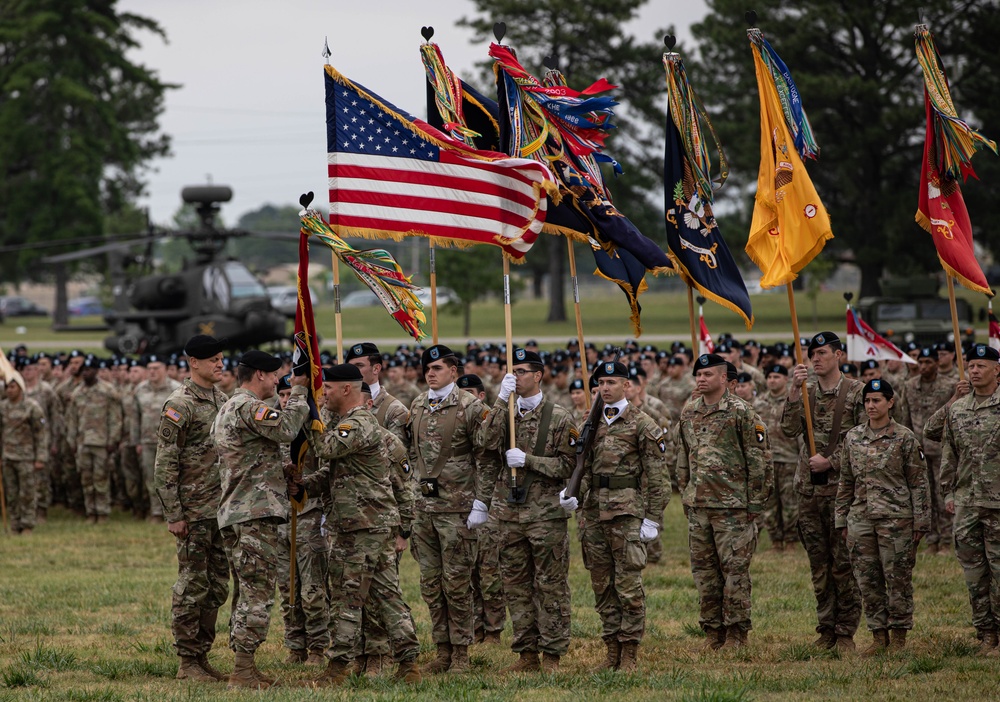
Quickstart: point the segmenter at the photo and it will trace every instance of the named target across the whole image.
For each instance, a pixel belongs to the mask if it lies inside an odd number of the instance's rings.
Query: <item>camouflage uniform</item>
[[[284,410],[275,409],[244,388],[239,388],[221,408],[212,428],[212,433],[220,459],[219,469],[222,495],[218,509],[219,528],[232,527],[236,539],[232,556],[238,579],[239,597],[231,620],[230,647],[234,652],[252,654],[266,639],[277,576],[278,526],[288,520],[289,502],[282,467],[280,446],[295,438],[309,414],[305,386],[292,387],[291,395]]]
[[[598,420],[593,452],[585,458],[584,472],[579,492],[581,496],[581,537],[585,567],[590,571],[595,598],[595,607],[602,620],[602,637],[606,643],[640,643],[644,632],[645,602],[641,572],[646,564],[646,545],[640,541],[640,529],[643,517],[657,522],[670,498],[664,489],[664,455],[667,447],[661,430],[649,416],[628,404],[610,425],[602,418]]]
[[[848,432],[841,450],[841,469],[836,505],[836,529],[848,528],[847,547],[864,602],[866,622],[870,630],[911,629],[913,621],[913,599],[912,572],[915,561],[916,545],[913,540],[914,532],[927,532],[931,522],[926,463],[918,440],[911,431],[890,419],[888,427],[874,430],[866,423],[855,427]]]
[[[168,523],[187,522],[189,533],[184,539],[177,539],[178,577],[172,591],[171,627],[178,656],[196,658],[210,650],[214,641],[218,609],[228,597],[229,565],[224,539],[217,522],[217,508],[221,492],[217,454],[210,431],[219,410],[228,398],[215,388],[203,388],[187,379],[169,395],[161,405],[159,424],[156,431],[157,445],[148,452],[154,457],[154,471],[151,486],[160,506],[159,511]]]
[[[58,450],[53,467],[53,473],[59,476],[61,484],[61,491],[65,494],[66,506],[75,512],[84,514],[84,502],[83,491],[79,472],[76,465],[75,447],[70,444],[68,434],[69,416],[72,395],[82,383],[78,376],[67,378],[55,388],[61,413],[60,422],[61,429]]]
[[[373,414],[359,405],[330,424],[322,434],[312,431],[312,444],[318,457],[332,461],[304,480],[306,489],[316,489],[328,479],[333,517],[329,527],[336,532],[336,543],[332,553],[331,574],[336,571],[338,576],[330,585],[338,597],[331,618],[331,645],[328,656],[331,660],[348,662],[354,659],[362,631],[362,613],[366,605],[377,608],[387,631],[395,661],[413,661],[420,651],[409,610],[399,587],[394,539],[397,529],[409,530],[412,505],[407,499],[408,491],[395,489],[392,475],[398,468],[387,461],[382,430]]]
[[[931,493],[931,529],[927,536],[927,545],[950,546],[953,540],[952,531],[953,517],[946,512],[941,488],[941,476],[940,471],[942,448],[939,442],[933,441],[924,436],[924,425],[933,414],[947,403],[953,394],[957,383],[957,377],[951,379],[939,373],[933,382],[926,383],[919,375],[905,382],[907,403],[904,410],[903,423],[911,429],[920,443],[927,460],[929,486]]]
[[[131,423],[132,434],[131,439],[133,445],[142,447],[139,459],[141,464],[142,480],[149,502],[149,515],[162,518],[162,508],[154,488],[154,478],[158,437],[158,430],[164,404],[168,397],[181,386],[178,382],[166,377],[163,384],[158,386],[147,379],[137,385],[126,413],[132,415],[133,419]]]
[[[963,568],[972,608],[972,620],[980,639],[989,631],[995,636],[1000,627],[1000,458],[997,437],[1000,432],[1000,388],[989,397],[980,399],[971,393],[955,401],[947,415],[944,432],[942,462],[942,486],[946,502],[953,501],[955,506],[954,533],[957,557]]]
[[[813,381],[808,382],[807,391],[817,400],[811,407],[814,441],[817,452],[822,454],[835,441],[836,447],[827,458],[831,464],[826,485],[811,485],[808,442],[804,440],[794,483],[799,496],[798,534],[810,561],[812,583],[817,601],[818,633],[844,637],[853,637],[861,617],[860,591],[854,577],[846,544],[835,528],[835,503],[838,486],[843,438],[851,428],[867,421],[862,399],[863,383],[842,376],[832,389],[824,391]],[[795,401],[787,399],[781,421],[781,428],[786,437],[794,438],[804,434],[804,417],[802,398]],[[848,384],[839,437],[830,437],[838,395],[843,383]]]
[[[112,464],[109,455],[108,447],[117,447],[122,438],[123,424],[122,406],[115,390],[108,382],[98,380],[93,386],[82,384],[73,392],[68,410],[68,421],[67,438],[69,445],[75,449],[76,464],[83,490],[85,509],[88,516],[110,516],[110,469]]]
[[[6,506],[9,512],[11,528],[16,532],[35,527],[38,502],[37,480],[42,471],[35,469],[35,462],[45,463],[48,459],[49,433],[43,409],[35,400],[25,397],[22,392],[22,399],[15,403],[5,398],[0,400],[0,462]]]
[[[405,381],[399,384],[392,384],[385,387],[386,392],[398,400],[405,408],[409,408],[412,404],[413,400],[420,394],[420,390],[415,384]]]
[[[128,384],[117,387],[122,408],[123,418],[123,433],[121,450],[119,456],[119,472],[123,481],[124,495],[134,514],[144,511],[148,493],[145,488],[140,460],[136,449],[138,445],[136,426],[141,418],[135,410],[135,397],[136,385]]]
[[[490,478],[494,487],[491,512],[499,521],[499,560],[507,605],[510,609],[513,632],[512,651],[517,652],[541,652],[559,656],[567,655],[570,636],[569,544],[566,511],[559,505],[559,494],[576,466],[575,443],[579,434],[568,411],[543,397],[539,405],[528,411],[514,410],[516,447],[526,452],[525,465],[517,470],[517,487],[527,491],[523,503],[510,502],[512,484],[511,471],[500,462],[493,463]],[[500,451],[510,449],[508,403],[497,400],[482,425],[484,446],[489,450]],[[543,420],[547,425],[545,435],[539,440]]]
[[[683,502],[688,508],[689,536],[692,572],[699,595],[701,610],[699,624],[707,632],[718,632],[723,628],[738,627],[743,633],[751,629],[751,591],[750,564],[756,545],[758,528],[756,522],[768,502],[772,487],[772,467],[769,452],[767,429],[758,414],[745,402],[734,402],[734,396],[726,390],[717,405],[707,405],[701,396],[687,405],[681,415],[677,466],[678,480]]]
[[[479,400],[455,385],[446,397],[437,402],[433,411],[427,392],[422,393],[413,402],[407,428],[410,461],[422,486],[417,496],[412,538],[412,547],[421,571],[421,594],[429,609],[432,625],[432,639],[435,644],[471,645],[474,633],[474,614],[471,578],[477,555],[477,535],[466,527],[466,519],[476,499],[489,506],[493,486],[486,475],[481,446],[476,444],[477,429],[488,412]],[[443,435],[450,424],[454,428],[449,437]],[[440,461],[444,451],[445,461]]]
[[[61,416],[59,399],[50,383],[40,379],[32,388],[27,388],[25,394],[27,398],[35,400],[40,406],[43,411],[48,433],[48,452],[43,460],[45,464],[44,468],[36,473],[37,508],[45,509],[52,503],[53,493],[52,488],[53,470],[53,462],[52,449],[58,447],[61,440]]]
[[[786,400],[786,393],[776,396],[768,390],[758,395],[753,407],[763,420],[767,428],[773,466],[773,491],[763,514],[764,525],[767,530],[772,544],[797,543],[798,499],[794,484],[794,479],[800,451],[801,437],[794,439],[786,437],[781,430],[780,426]]]
[[[695,386],[693,379],[686,374],[677,379],[665,377],[658,389],[657,397],[663,401],[667,408],[672,421],[677,422],[685,405],[690,399]]]

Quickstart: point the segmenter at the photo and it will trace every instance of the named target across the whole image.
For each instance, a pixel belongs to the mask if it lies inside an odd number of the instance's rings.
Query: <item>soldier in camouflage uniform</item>
[[[567,654],[570,637],[569,543],[566,511],[559,505],[559,495],[575,466],[575,442],[579,434],[568,411],[544,397],[539,385],[545,369],[538,354],[524,349],[515,349],[513,371],[502,380],[497,399],[482,426],[485,449],[505,452],[505,465],[497,463],[490,478],[495,486],[491,510],[499,521],[499,562],[513,629],[512,651],[519,654],[519,661],[505,671],[512,673],[543,671],[549,673],[557,672],[560,658]],[[508,400],[516,392],[514,423],[515,446],[511,447]]]
[[[135,360],[130,361],[122,360],[119,364],[119,378],[117,388],[122,405],[123,419],[123,437],[119,453],[120,463],[119,471],[123,480],[124,496],[135,519],[141,519],[146,511],[148,503],[148,492],[143,478],[141,462],[138,454],[139,448],[137,426],[140,418],[135,409],[135,393],[139,384],[145,379],[146,370],[144,362]]]
[[[632,365],[629,369],[630,381],[626,389],[626,397],[630,404],[644,412],[662,429],[663,435],[669,446],[671,433],[671,422],[667,406],[660,400],[646,391],[648,387],[647,372],[642,366]],[[662,557],[662,544],[659,538],[647,543],[647,565],[658,563]],[[664,463],[665,471],[664,475],[670,475],[674,468],[669,459]],[[657,522],[662,524],[663,515],[659,515]]]
[[[906,400],[904,411],[903,424],[911,429],[916,436],[927,459],[928,479],[931,495],[931,528],[926,538],[928,550],[946,555],[952,549],[952,516],[946,512],[940,485],[940,465],[942,448],[939,442],[928,440],[924,435],[924,425],[933,414],[947,403],[953,394],[958,380],[957,376],[950,377],[938,372],[938,350],[932,347],[924,347],[918,358],[918,375],[905,383]]]
[[[641,572],[646,564],[646,543],[659,537],[660,525],[657,521],[664,510],[670,494],[664,487],[665,440],[661,430],[649,416],[629,404],[625,396],[629,370],[619,362],[600,363],[594,373],[605,408],[596,431],[593,451],[586,456],[580,490],[583,523],[581,535],[585,565],[590,572],[595,598],[595,607],[602,620],[602,637],[606,645],[606,659],[599,669],[614,669],[631,672],[637,669],[637,651],[645,627],[645,600]]]
[[[49,433],[43,409],[35,400],[26,397],[23,378],[16,373],[5,382],[4,399],[0,400],[0,471],[11,527],[15,534],[30,535],[36,523],[38,496],[36,481],[41,474],[49,457]]]
[[[43,469],[36,474],[37,500],[36,523],[44,523],[47,516],[47,509],[53,499],[52,482],[53,478],[52,469],[61,439],[62,416],[59,400],[52,385],[42,379],[38,362],[30,360],[21,371],[25,386],[25,394],[27,398],[35,400],[43,410],[48,436],[48,452]]]
[[[753,407],[763,420],[767,428],[773,467],[773,490],[763,515],[763,523],[768,532],[773,549],[780,551],[797,543],[798,500],[794,484],[794,479],[800,450],[801,438],[793,439],[786,437],[779,427],[787,396],[788,370],[780,364],[774,364],[767,369],[766,382],[768,390],[758,395]]]
[[[308,375],[292,377],[292,394],[284,410],[278,410],[266,403],[274,396],[281,360],[254,349],[243,354],[237,369],[239,388],[220,410],[211,431],[220,459],[219,469],[222,494],[218,510],[219,528],[232,527],[235,536],[232,557],[238,580],[238,600],[231,621],[230,647],[235,653],[234,671],[229,680],[230,689],[245,687],[269,688],[276,682],[257,670],[254,659],[257,648],[266,640],[277,577],[278,527],[289,519],[289,503],[280,446],[293,440],[310,415],[306,397]]]
[[[807,385],[813,422],[811,428],[817,453],[809,457],[809,441],[804,441],[794,482],[799,495],[799,535],[810,562],[812,582],[817,602],[818,638],[813,645],[827,649],[837,647],[842,654],[856,650],[853,640],[861,615],[860,592],[851,567],[849,553],[840,534],[835,528],[835,504],[840,468],[840,450],[847,431],[865,421],[861,382],[846,378],[839,369],[843,353],[839,337],[831,332],[823,332],[813,337],[808,346],[808,355],[817,379]],[[786,437],[795,438],[804,434],[805,421],[801,388],[809,376],[809,369],[803,364],[794,368],[780,427]],[[839,419],[839,431],[832,437],[834,424]]]
[[[569,393],[572,403],[570,410],[575,426],[579,429],[585,421],[589,413],[588,398],[589,392],[582,379],[574,379],[569,386]]]
[[[388,364],[386,390],[395,397],[408,409],[413,401],[420,392],[416,385],[408,381],[405,376],[405,362],[398,360],[390,360]]]
[[[414,400],[407,428],[410,462],[420,482],[411,545],[421,571],[421,594],[429,609],[432,626],[432,639],[437,647],[437,657],[426,669],[428,673],[467,672],[470,667],[468,652],[474,633],[474,607],[471,578],[477,555],[476,535],[472,528],[486,524],[493,485],[486,476],[481,447],[476,441],[477,430],[488,412],[476,398],[457,387],[458,359],[448,346],[434,345],[423,352],[420,359],[429,389]]]
[[[165,401],[181,386],[178,382],[166,377],[166,365],[161,357],[153,355],[145,359],[147,373],[148,377],[137,386],[128,411],[134,418],[131,427],[133,432],[132,441],[135,446],[142,468],[142,480],[148,494],[148,514],[151,521],[163,521],[162,506],[154,488],[158,430]]]
[[[999,657],[998,634],[1000,627],[1000,460],[997,437],[1000,432],[1000,385],[998,381],[1000,354],[989,346],[976,345],[967,354],[967,370],[972,392],[953,403],[945,420],[942,462],[942,484],[947,512],[954,513],[954,534],[957,557],[963,568],[972,611],[972,621],[980,641],[980,654]]]
[[[691,377],[686,371],[685,361],[680,356],[673,356],[667,362],[667,372],[658,389],[658,396],[667,407],[671,421],[678,421],[684,406],[691,398],[691,394],[694,389],[694,383]]]
[[[68,416],[72,394],[83,383],[80,374],[85,358],[79,350],[72,350],[67,361],[64,380],[55,387],[56,393],[60,401],[61,421],[60,443],[52,472],[57,473],[62,483],[61,488],[65,495],[66,506],[78,516],[85,516],[83,491],[79,472],[76,467],[75,448],[68,441]]]
[[[913,598],[912,575],[917,545],[930,526],[929,494],[924,453],[913,433],[890,418],[894,388],[886,381],[874,378],[865,385],[863,395],[868,421],[848,431],[841,452],[841,469],[836,506],[836,528],[840,529],[850,551],[852,565],[861,590],[867,624],[873,635],[873,644],[861,655],[872,656],[887,649],[902,650],[905,646],[907,632],[913,626]]]
[[[681,415],[677,466],[678,480],[683,502],[687,507],[692,572],[700,600],[699,624],[706,633],[706,651],[746,646],[748,631],[752,628],[750,563],[756,547],[759,520],[772,490],[772,471],[766,427],[752,407],[734,398],[727,390],[726,361],[715,353],[700,356],[694,364],[698,397],[687,405]]]
[[[111,455],[117,450],[122,438],[123,424],[122,407],[116,391],[110,384],[97,378],[98,371],[105,363],[93,358],[86,361],[81,372],[82,384],[73,392],[67,412],[68,418],[67,441],[74,448],[75,460],[84,493],[84,501],[88,522],[93,524],[106,522],[110,513],[110,481]]]
[[[311,431],[311,443],[318,457],[329,462],[301,482],[306,490],[317,489],[326,481],[329,486],[332,511],[331,528],[338,534],[332,558],[339,562],[340,578],[331,586],[339,595],[331,617],[331,644],[327,669],[315,683],[319,685],[339,685],[349,676],[362,631],[362,613],[369,602],[380,610],[380,621],[384,623],[398,667],[395,677],[409,683],[420,682],[421,675],[416,663],[419,646],[408,607],[403,599],[398,580],[396,556],[404,546],[403,533],[409,531],[410,505],[406,500],[409,493],[394,491],[391,474],[397,469],[386,460],[381,428],[372,413],[366,408],[361,392],[362,374],[354,365],[343,364],[331,368],[325,404],[335,418],[322,434]]]
[[[192,370],[192,377],[177,387],[160,405],[155,447],[143,446],[155,462],[150,488],[156,497],[168,530],[175,538],[178,563],[178,578],[172,590],[171,629],[180,663],[177,678],[205,681],[226,679],[209,662],[207,656],[214,642],[218,610],[228,597],[229,562],[223,536],[217,522],[217,509],[221,493],[217,454],[211,435],[211,427],[227,397],[213,386],[221,375],[222,361],[221,346],[214,338],[198,335],[189,340],[185,347]]]

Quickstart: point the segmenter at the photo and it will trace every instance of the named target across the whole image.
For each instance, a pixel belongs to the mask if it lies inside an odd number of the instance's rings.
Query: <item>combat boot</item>
[[[471,664],[468,655],[468,647],[463,645],[453,645],[452,650],[451,664],[448,669],[448,673],[467,673],[471,668]]]
[[[531,651],[520,651],[518,661],[512,665],[502,670],[502,674],[514,674],[538,672],[540,668],[538,653]]]
[[[190,680],[200,682],[216,682],[216,678],[212,676],[200,666],[197,657],[181,656],[178,671],[176,675],[176,679],[181,680]]]
[[[898,652],[903,650],[906,647],[907,629],[891,629],[889,632],[890,641],[889,650],[893,652]]]
[[[274,685],[274,681],[259,675],[254,662],[254,654],[250,653],[236,652],[235,657],[234,672],[229,676],[227,689],[232,690],[242,688],[268,689]]]
[[[835,645],[839,654],[843,656],[853,654],[856,650],[856,646],[852,636],[837,636]]]
[[[992,652],[997,650],[998,642],[998,633],[994,630],[984,630],[981,637],[980,644],[977,650],[977,655],[986,656]]]
[[[357,675],[364,675],[368,668],[368,656],[363,654],[356,656],[351,665],[351,673]]]
[[[202,669],[218,681],[222,681],[227,680],[228,676],[227,676],[212,666],[208,659],[207,652],[202,652],[197,658],[198,662]]]
[[[542,672],[548,674],[553,674],[559,671],[560,656],[548,653],[543,653],[541,667]]]
[[[724,649],[733,649],[742,648],[747,645],[747,631],[738,625],[730,625],[726,631],[726,635],[725,642],[721,648]]]
[[[816,641],[813,642],[812,646],[816,648],[825,649],[833,649],[837,642],[837,637],[833,630],[824,630]]]
[[[439,643],[437,646],[437,653],[436,657],[430,664],[425,667],[425,672],[429,674],[438,674],[446,672],[449,668],[451,664],[453,650],[450,643]]]
[[[727,639],[726,630],[724,627],[715,628],[709,627],[705,631],[705,640],[700,649],[701,652],[706,653],[716,651],[722,648]]]
[[[337,686],[343,683],[349,676],[351,672],[351,665],[343,660],[330,659],[326,669],[318,678],[313,681],[313,685],[319,687]]]
[[[401,661],[394,675],[394,680],[403,682],[409,684],[415,684],[422,681],[422,674],[416,662],[416,658],[408,661]]]
[[[306,666],[325,666],[327,661],[327,660],[322,650],[314,650],[309,652],[308,656],[305,662]]]
[[[391,657],[376,654],[367,656],[367,663],[365,673],[366,677],[374,677],[385,671],[391,667]]]
[[[598,666],[597,671],[612,670],[617,670],[619,666],[621,657],[621,644],[615,640],[605,640],[606,646],[606,656],[602,664]]]
[[[637,656],[638,642],[625,642],[621,644],[621,653],[619,663],[617,670],[627,673],[637,672]]]
[[[872,630],[873,643],[861,653],[861,657],[872,657],[885,652],[888,648],[890,644],[889,635],[888,631],[884,629]]]
[[[304,663],[307,657],[307,652],[303,649],[290,649],[285,662],[286,665],[290,665]]]

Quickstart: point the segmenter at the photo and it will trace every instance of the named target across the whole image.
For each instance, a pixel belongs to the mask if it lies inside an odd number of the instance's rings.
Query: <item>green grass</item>
[[[765,537],[753,562],[754,625],[748,649],[735,653],[700,654],[697,595],[690,577],[685,526],[677,499],[668,506],[663,560],[643,573],[648,602],[647,635],[640,649],[640,671],[632,675],[593,672],[605,653],[587,572],[583,569],[575,536],[571,563],[572,643],[559,675],[504,677],[498,671],[512,662],[509,623],[501,647],[474,646],[470,652],[474,672],[463,676],[435,676],[410,689],[388,679],[352,678],[344,689],[319,693],[289,686],[266,693],[269,699],[292,702],[316,698],[354,700],[563,700],[575,702],[591,700],[737,700],[741,701],[822,699],[908,700],[947,697],[949,701],[995,699],[1000,661],[975,657],[967,596],[960,568],[954,558],[919,554],[915,579],[916,623],[905,653],[867,660],[811,650],[816,617],[806,558],[801,548],[785,553],[770,552]],[[176,571],[174,544],[164,528],[115,515],[106,528],[86,527],[57,509],[29,540],[0,536],[0,700],[82,700],[219,701],[241,698],[218,685],[174,681],[177,665],[169,629],[170,593]],[[318,671],[283,664],[282,625],[276,607],[269,636],[259,655],[260,666],[289,683],[306,680]],[[428,613],[420,597],[417,565],[407,553],[401,562],[401,582],[414,614],[425,660],[433,654]],[[210,657],[222,670],[231,670],[232,656],[222,632]],[[870,640],[863,625],[856,638],[860,649]],[[219,622],[228,620],[225,607]]]

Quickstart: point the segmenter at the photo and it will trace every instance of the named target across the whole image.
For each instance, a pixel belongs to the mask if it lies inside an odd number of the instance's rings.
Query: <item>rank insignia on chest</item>
[[[348,423],[338,425],[338,435],[343,438],[346,438],[349,434],[353,426]]]
[[[173,422],[178,423],[181,421],[181,417],[180,413],[176,410],[169,407],[164,410],[163,416]]]
[[[757,424],[755,427],[755,432],[756,438],[759,444],[763,444],[766,437],[765,428],[763,425]]]
[[[256,411],[254,417],[256,421],[264,421],[273,420],[278,417],[278,412],[266,406],[261,406]]]

